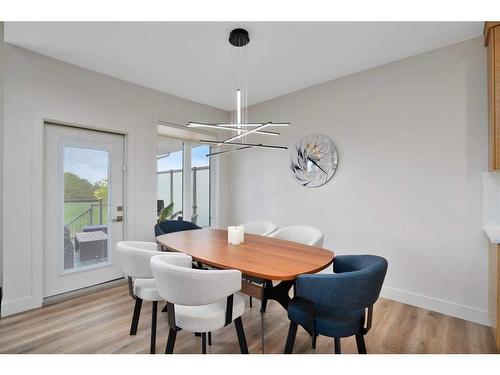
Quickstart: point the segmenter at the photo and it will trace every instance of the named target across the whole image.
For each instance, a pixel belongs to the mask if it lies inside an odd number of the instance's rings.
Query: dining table
[[[202,268],[204,265],[219,269],[236,269],[241,271],[243,276],[241,292],[261,301],[261,344],[263,354],[265,341],[264,334],[264,315],[269,299],[277,302],[286,310],[291,299],[290,293],[297,277],[304,274],[314,274],[327,268],[332,264],[335,255],[333,251],[281,239],[245,233],[243,242],[236,246],[228,242],[228,231],[221,229],[197,229],[166,234],[156,237],[157,243],[165,250],[185,253],[191,256],[196,266]]]

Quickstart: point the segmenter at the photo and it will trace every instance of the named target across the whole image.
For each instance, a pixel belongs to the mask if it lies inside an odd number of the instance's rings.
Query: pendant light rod
[[[246,149],[249,149],[253,147],[251,146],[246,146],[238,148],[228,150],[220,151],[207,154],[206,153],[206,157],[208,157],[223,154],[230,153]]]
[[[232,123],[228,123],[226,124],[218,124],[219,126],[234,127],[241,126],[254,127],[262,125],[264,123],[246,123],[238,124]],[[290,126],[290,123],[288,122],[282,122],[278,123],[270,122],[265,122],[267,123],[269,127],[286,127]]]
[[[235,128],[224,124],[204,123],[189,122],[187,126],[188,127],[198,128],[199,127],[203,127],[222,130],[233,131],[241,132],[245,132],[247,130]],[[258,130],[253,133],[267,135],[278,136],[281,134],[279,133],[270,131]],[[247,124],[240,124],[243,126],[247,126]],[[259,124],[257,125],[261,125],[263,124]]]
[[[286,150],[289,148],[285,146],[271,145],[260,144],[248,143],[228,142],[229,143],[224,143],[221,145],[228,145],[243,146],[247,146],[259,148],[282,149]],[[205,140],[201,140],[198,142],[206,144],[217,144],[217,146],[220,142],[219,141]]]
[[[228,144],[226,143],[232,142],[245,136],[260,130],[264,128],[269,125],[269,123],[265,123],[260,126],[236,135],[230,138],[223,141],[218,144],[219,146],[223,144],[224,143]]]
[[[194,127],[206,125],[213,125],[218,127],[222,127],[233,128],[239,126],[254,127],[259,126],[263,124],[262,122],[258,123],[243,123],[239,124],[235,123],[208,123],[192,122],[193,121],[189,122],[187,126],[190,127]],[[290,126],[290,123],[286,122],[275,123],[273,122],[267,122],[269,127],[286,127]]]
[[[241,124],[241,93],[240,89],[237,89],[236,95],[237,109],[237,124]]]

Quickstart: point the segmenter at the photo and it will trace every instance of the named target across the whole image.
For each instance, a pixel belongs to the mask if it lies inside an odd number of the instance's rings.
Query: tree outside
[[[94,185],[95,189],[93,193],[94,197],[98,199],[101,199],[103,203],[107,204],[108,200],[108,184],[107,180],[102,180],[98,182]]]
[[[95,199],[94,192],[96,189],[95,185],[91,184],[88,180],[80,178],[80,177],[70,172],[64,172],[64,200],[79,199]]]
[[[108,188],[107,180],[102,180],[93,184],[71,172],[64,172],[64,222],[68,223],[90,208],[91,204],[95,208],[93,211],[93,223],[99,223],[99,205],[94,201],[98,200],[102,200],[103,218],[103,223],[107,223]]]

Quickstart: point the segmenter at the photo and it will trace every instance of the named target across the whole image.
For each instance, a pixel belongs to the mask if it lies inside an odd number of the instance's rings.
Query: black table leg
[[[262,353],[265,353],[265,346],[264,323],[264,314],[266,310],[267,306],[267,302],[270,300],[276,300],[286,311],[291,300],[289,294],[290,290],[294,285],[294,280],[288,280],[279,282],[275,287],[271,280],[262,280],[261,297],[261,307],[260,311],[261,317],[261,339]]]
[[[280,282],[274,287],[271,281],[266,281],[264,288],[264,297],[263,309],[264,313],[267,305],[267,300],[275,300],[286,310],[288,309],[288,305],[291,300],[289,295],[290,289],[294,286],[295,280],[286,280]]]

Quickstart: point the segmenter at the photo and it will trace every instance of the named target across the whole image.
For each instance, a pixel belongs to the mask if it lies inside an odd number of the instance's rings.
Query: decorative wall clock
[[[318,187],[323,185],[331,179],[337,169],[338,159],[338,155],[336,147],[328,137],[318,134],[311,134],[301,139],[290,152],[290,167],[293,174],[297,181],[302,185],[306,187]]]

